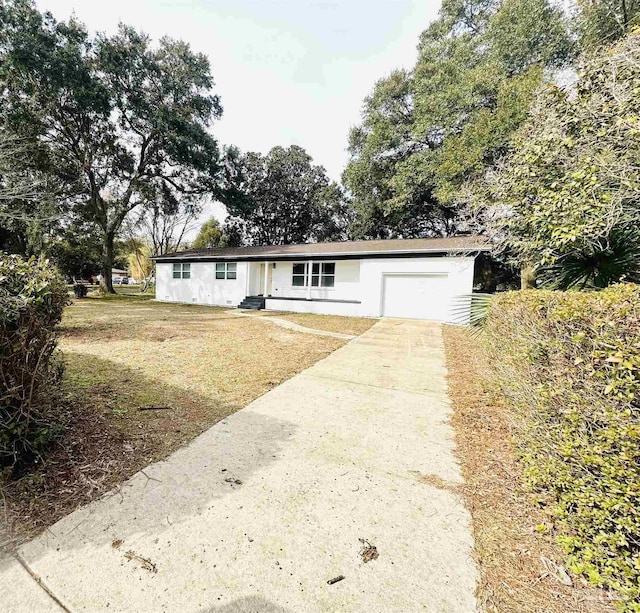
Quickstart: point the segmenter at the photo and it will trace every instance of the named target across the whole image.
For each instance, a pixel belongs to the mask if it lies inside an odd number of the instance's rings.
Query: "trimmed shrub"
[[[551,505],[559,532],[559,541],[569,555],[569,566],[574,572],[585,575],[594,585],[618,591],[622,596],[621,609],[640,612],[640,287],[636,285],[617,285],[598,292],[557,292],[532,290],[498,295],[490,306],[485,324],[489,351],[492,355],[497,380],[515,409],[514,439],[523,462],[527,480],[540,494],[540,501]]]
[[[68,299],[67,289],[61,276],[46,260],[33,258],[25,260],[17,256],[0,255],[0,465],[12,465],[21,460],[25,460],[42,449],[55,433],[58,426],[55,422],[55,387],[62,374],[61,362],[55,358],[56,339],[54,329],[59,322]]]

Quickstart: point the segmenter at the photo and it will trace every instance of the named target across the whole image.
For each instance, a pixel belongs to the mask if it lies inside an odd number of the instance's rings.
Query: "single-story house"
[[[260,246],[189,250],[156,257],[156,299],[160,301],[324,314],[371,317],[388,317],[426,319],[444,321],[452,319],[451,307],[454,297],[472,294],[475,258],[478,254],[489,249],[485,240],[474,235],[448,238],[373,240],[271,246]]]

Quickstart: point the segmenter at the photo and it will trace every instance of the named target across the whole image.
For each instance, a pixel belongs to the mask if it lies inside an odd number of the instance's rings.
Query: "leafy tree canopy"
[[[96,229],[88,224],[79,224],[75,223],[65,228],[61,236],[49,242],[46,252],[66,278],[77,279],[89,279],[100,271],[102,260],[101,239]]]
[[[364,102],[361,125],[351,131],[349,139],[350,160],[342,178],[351,195],[357,215],[354,234],[365,237],[445,235],[458,231],[457,190],[467,181],[480,175],[506,152],[510,137],[526,118],[533,92],[541,81],[544,69],[562,66],[570,56],[572,47],[562,13],[546,0],[444,0],[438,19],[421,35],[418,60],[412,71],[396,71],[377,83],[372,93]]]
[[[512,152],[475,192],[476,204],[493,234],[522,261],[534,264],[542,274],[542,279],[558,287],[587,286],[603,287],[624,279],[640,282],[640,182],[638,171],[640,152],[640,32],[635,32],[614,45],[585,60],[576,88],[569,91],[551,85],[539,93],[531,115],[514,140]]]
[[[203,249],[204,248],[214,248],[222,246],[224,241],[223,229],[216,218],[212,217],[202,225],[198,234],[192,245],[195,248]]]
[[[35,172],[24,163],[33,153],[33,149],[24,141],[0,127],[0,251],[27,256],[40,254],[44,248],[48,238],[60,229],[61,207],[51,197],[52,190],[40,173]]]
[[[151,253],[149,247],[141,241],[131,240],[129,244],[131,250],[127,259],[128,269],[132,277],[143,284],[143,292],[148,284],[148,280],[153,273],[153,262],[151,259]]]
[[[597,50],[600,46],[612,44],[617,40],[623,37],[635,26],[640,24],[640,0],[578,0],[577,28],[580,36],[581,47],[587,51]]]
[[[288,148],[275,147],[267,154],[249,153],[239,158],[239,169],[234,181],[237,191],[244,196],[226,204],[230,215],[225,224],[225,233],[229,235],[231,244],[240,243],[254,245],[302,243],[312,241],[335,240],[343,237],[343,229],[346,225],[346,209],[342,193],[338,185],[330,181],[323,167],[312,164],[312,159],[303,148],[294,145]]]
[[[110,272],[114,256],[114,241],[125,219],[136,208],[163,195],[171,198],[204,193],[223,199],[221,154],[207,126],[223,112],[218,97],[210,92],[213,84],[207,57],[193,52],[186,43],[163,37],[155,47],[148,37],[122,24],[115,35],[90,37],[82,24],[73,19],[58,23],[51,14],[38,12],[30,0],[8,0],[0,5],[0,122],[14,133],[37,144],[38,148],[32,164],[61,182],[60,198],[67,202],[79,220],[94,224],[100,229],[103,245],[102,271],[108,290],[113,291]]]

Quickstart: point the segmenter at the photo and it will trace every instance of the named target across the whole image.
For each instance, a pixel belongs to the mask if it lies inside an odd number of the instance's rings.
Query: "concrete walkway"
[[[205,612],[215,613],[412,612],[473,613],[476,572],[471,557],[472,541],[469,516],[454,488],[462,479],[455,460],[440,327],[434,324],[383,319],[363,335],[208,430],[174,455],[134,476],[121,489],[61,520],[41,536],[18,550],[26,567],[6,567],[0,577],[0,611],[61,610],[32,578],[34,574],[68,611]]]

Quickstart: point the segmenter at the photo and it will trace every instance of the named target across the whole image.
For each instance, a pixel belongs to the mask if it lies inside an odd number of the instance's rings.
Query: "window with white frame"
[[[294,263],[293,268],[292,283],[293,287],[305,287],[307,284],[307,271],[308,263]]]
[[[237,264],[234,262],[217,262],[215,275],[216,279],[222,279],[235,280],[237,277]]]
[[[190,279],[190,274],[191,270],[190,267],[190,263],[173,263],[173,279]]]
[[[312,264],[308,262],[293,263],[292,276],[292,287],[308,287],[310,279],[312,287],[333,288],[335,285],[335,262],[316,262]]]
[[[312,270],[312,287],[325,287],[332,288],[335,284],[335,262],[323,262],[321,263],[313,263]]]

